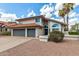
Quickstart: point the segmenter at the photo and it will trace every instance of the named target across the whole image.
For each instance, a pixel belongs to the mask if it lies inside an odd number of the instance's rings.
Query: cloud
[[[75,9],[79,4],[79,3],[75,3],[74,6]]]
[[[16,19],[17,18],[16,14],[7,13],[1,12],[0,13],[2,18],[5,17],[5,18],[8,17],[15,18]]]
[[[62,3],[56,3],[55,8],[55,10],[53,14],[58,18],[60,17],[58,13],[59,13],[59,9],[60,11],[63,7]]]
[[[79,22],[78,18],[73,18],[69,20],[69,28],[70,30],[71,26],[75,24],[75,23],[79,23]]]
[[[69,14],[69,18],[72,18],[77,16],[77,13],[73,11],[72,10]]]
[[[26,16],[22,15],[21,18],[24,18]]]
[[[43,6],[42,7],[40,10],[40,14],[43,15],[48,18],[51,18],[54,10],[54,6],[51,4],[46,4]]]
[[[0,13],[0,21],[16,21],[14,20],[18,18],[17,17],[16,14],[7,13],[1,12]]]
[[[57,11],[62,9],[63,7],[62,3],[57,3],[55,7],[55,11],[56,9]]]
[[[55,16],[56,14],[56,17],[59,17],[58,11],[59,12],[57,9],[54,13]]]
[[[27,17],[36,16],[36,14],[32,9],[31,12],[29,10],[29,14],[28,12]]]

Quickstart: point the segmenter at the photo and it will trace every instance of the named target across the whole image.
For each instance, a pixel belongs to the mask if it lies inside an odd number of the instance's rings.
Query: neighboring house
[[[7,27],[15,24],[17,23],[14,22],[8,22],[0,21],[0,32],[10,31],[11,30]]]
[[[79,23],[75,23],[77,24],[72,25],[70,31],[73,32],[79,32]]]
[[[17,24],[15,25],[9,26],[9,27],[11,30],[11,35],[14,36],[20,36],[33,37],[38,37],[44,35],[48,35],[49,33],[50,32],[54,30],[56,30],[64,32],[64,27],[68,25],[67,24],[60,22],[59,21],[47,18],[45,18],[45,17],[41,15],[42,16],[36,16],[27,18],[19,19],[16,20]]]

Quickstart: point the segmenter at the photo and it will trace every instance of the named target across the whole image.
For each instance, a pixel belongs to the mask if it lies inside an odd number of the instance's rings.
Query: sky
[[[63,19],[58,15],[58,10],[61,9],[62,9],[62,4],[58,3],[57,4],[55,3],[0,3],[0,17],[2,18],[6,18],[9,17],[10,19],[10,17],[15,19],[19,18],[23,18],[28,17],[41,15],[45,15],[45,17],[56,19]],[[75,23],[75,22],[79,22],[79,4],[78,3],[74,5],[74,10],[72,10],[69,14],[69,21],[70,23],[69,24],[71,25]],[[2,20],[3,19],[1,19],[1,20]],[[63,21],[64,20],[62,20],[62,21]]]

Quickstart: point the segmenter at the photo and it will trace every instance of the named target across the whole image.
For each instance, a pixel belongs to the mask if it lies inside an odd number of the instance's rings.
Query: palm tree
[[[63,5],[63,9],[66,16],[67,14],[66,20],[67,18],[67,25],[69,23],[68,19],[69,21],[69,13],[72,9],[73,10],[74,3],[64,3]],[[67,27],[67,32],[68,30],[68,25]]]
[[[65,24],[65,14],[64,10],[59,10],[59,14],[58,12],[59,16],[61,16],[63,19]]]

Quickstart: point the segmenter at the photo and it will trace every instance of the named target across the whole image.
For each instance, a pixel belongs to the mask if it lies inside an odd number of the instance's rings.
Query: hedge
[[[69,35],[79,35],[79,32],[69,32]]]
[[[9,35],[7,36],[11,35],[11,32],[0,32],[0,35]]]
[[[61,42],[62,42],[64,37],[64,33],[63,33],[59,31],[54,31],[50,32],[48,39],[48,41]]]

